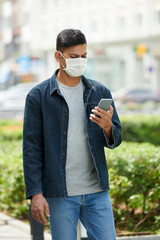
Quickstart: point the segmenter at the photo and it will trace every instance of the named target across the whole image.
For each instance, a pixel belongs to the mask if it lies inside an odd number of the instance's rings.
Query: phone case
[[[101,99],[98,105],[98,107],[103,109],[107,111],[108,111],[110,106],[112,102],[112,99]]]

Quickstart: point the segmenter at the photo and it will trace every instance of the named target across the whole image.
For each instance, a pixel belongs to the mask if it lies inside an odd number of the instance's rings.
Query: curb
[[[20,229],[24,232],[28,234],[32,234],[31,233],[30,225],[21,221],[11,217],[5,214],[1,213],[0,214],[0,220],[4,222],[6,225],[10,225],[16,228]],[[51,238],[50,234],[49,234],[45,232],[44,231],[44,236],[45,240],[51,240]]]
[[[127,237],[118,237],[115,239],[120,240],[160,240],[160,235],[151,235],[147,236],[141,236]]]

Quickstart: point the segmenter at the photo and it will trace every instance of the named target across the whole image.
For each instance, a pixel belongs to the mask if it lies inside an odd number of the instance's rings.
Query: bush
[[[140,213],[139,220],[148,213],[148,218],[153,215],[157,216],[160,212],[160,188],[159,184],[160,180],[160,148],[148,143],[127,143],[123,142],[120,147],[112,151],[106,150],[106,156],[109,169],[110,179],[110,192],[112,200],[114,210],[116,218],[116,221],[121,221],[127,219],[132,216],[136,217],[136,210],[138,209]],[[129,226],[133,229],[133,225]]]
[[[160,143],[159,121],[159,116],[153,117],[136,117],[138,116],[130,117],[126,116],[121,118],[123,137],[124,140],[131,140],[132,142],[124,142],[117,148],[113,150],[105,149],[107,162],[108,163],[110,179],[110,192],[115,216],[116,226],[120,229],[133,230],[135,224],[147,216],[144,226],[143,223],[137,228],[139,231],[151,229],[151,231],[156,232],[160,223],[159,221],[160,209],[160,188],[159,184],[160,180],[160,147],[154,145],[158,145],[158,140]],[[0,121],[0,187],[0,210],[7,211],[10,215],[25,219],[28,217],[29,207],[24,194],[24,183],[22,157],[22,122],[6,121]],[[135,141],[144,141],[154,143],[133,143]]]
[[[149,142],[155,145],[159,145],[160,141],[160,130],[159,132],[160,126],[160,116],[143,116],[131,115],[129,116],[120,116],[120,118],[122,126],[122,131],[123,139],[124,141],[141,142]],[[21,121],[0,120],[0,141],[7,140],[22,139],[22,128],[23,122]]]
[[[123,139],[124,141],[139,142],[149,142],[153,144],[158,146],[160,142],[160,116],[142,116],[133,115],[129,116],[121,116],[120,118],[122,126],[122,131]]]
[[[22,155],[21,146],[22,148],[22,141],[20,140],[16,140],[14,141],[4,141],[1,143],[0,150],[0,156],[1,160],[0,165],[0,186],[1,184],[0,191],[0,210],[8,212],[11,216],[16,217],[20,219],[24,219],[28,217],[28,212],[29,208],[28,204],[25,200],[24,189],[25,189],[23,172]]]
[[[22,139],[22,128],[23,122],[21,121],[2,120],[0,120],[0,141],[4,141],[7,140],[11,141],[12,140],[17,140]]]
[[[20,219],[24,219],[28,218],[28,214],[29,208],[28,204],[25,200],[24,191],[24,184],[22,167],[21,166],[17,166],[13,169],[7,165],[5,164],[1,164],[0,167],[0,171],[1,177],[0,182],[2,185],[2,187],[0,191],[0,200],[1,204],[0,207],[1,211],[5,211],[10,213],[10,215],[14,217],[18,217]]]

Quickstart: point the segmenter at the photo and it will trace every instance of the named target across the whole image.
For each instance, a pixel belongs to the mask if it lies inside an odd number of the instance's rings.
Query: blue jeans
[[[87,230],[88,240],[116,240],[116,235],[114,223],[113,213],[110,198],[109,191],[102,192],[91,194],[76,196],[65,198],[47,198],[49,206],[50,214],[50,225],[52,240],[77,240],[77,230],[78,218],[82,223]]]

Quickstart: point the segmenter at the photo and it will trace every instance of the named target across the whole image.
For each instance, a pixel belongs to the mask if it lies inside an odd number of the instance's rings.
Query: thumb
[[[49,206],[46,200],[44,206],[46,216],[49,217],[50,217]]]
[[[110,115],[113,115],[114,109],[110,104],[109,112],[112,114]]]

